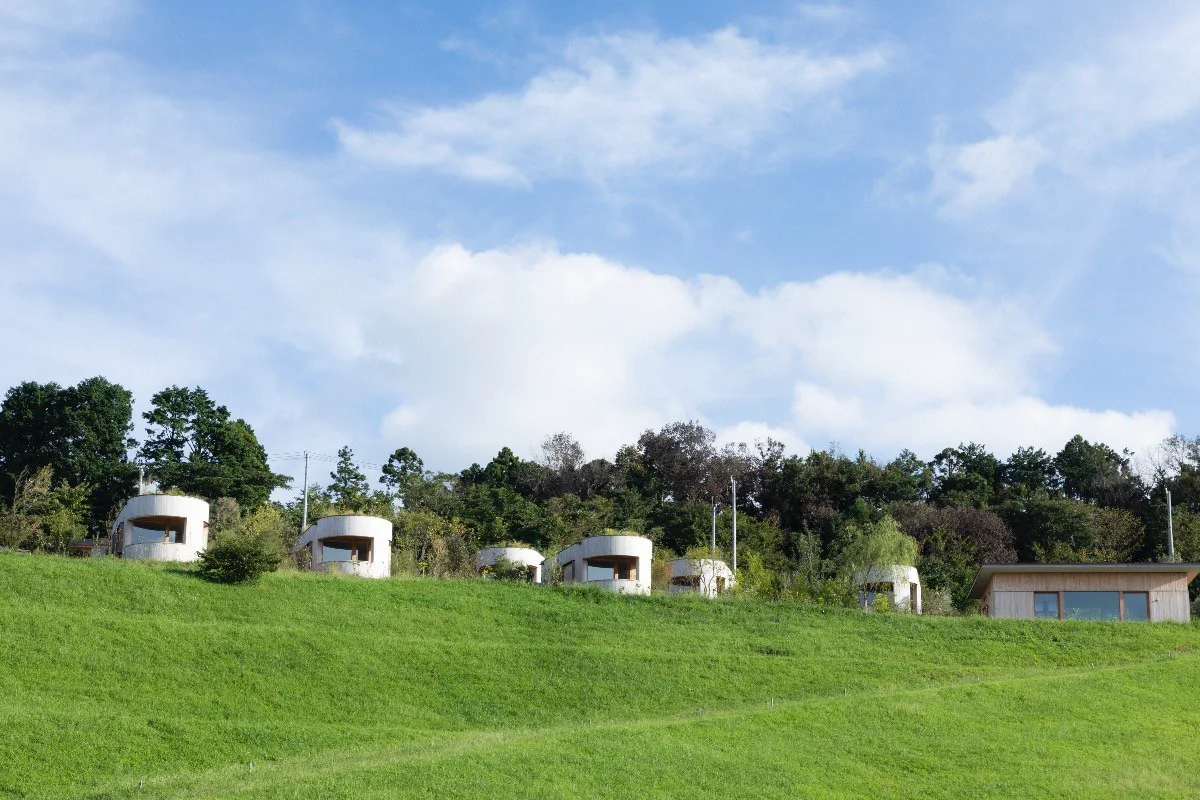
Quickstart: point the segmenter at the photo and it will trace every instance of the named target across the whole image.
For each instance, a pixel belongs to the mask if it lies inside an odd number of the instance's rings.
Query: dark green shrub
[[[505,558],[501,558],[481,571],[483,575],[494,579],[522,582],[532,582],[532,574],[529,568],[524,564],[513,562]]]
[[[209,547],[200,555],[198,572],[203,577],[216,583],[256,583],[263,573],[276,570],[282,559],[276,549],[259,537],[230,536],[219,541]]]

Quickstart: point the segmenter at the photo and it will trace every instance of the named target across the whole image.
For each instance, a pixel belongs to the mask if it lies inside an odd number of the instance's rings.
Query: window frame
[[[1125,599],[1126,595],[1141,595],[1146,597],[1146,622],[1152,622],[1152,606],[1149,590],[1116,590],[1033,590],[1033,607],[1034,619],[1055,619],[1051,617],[1036,617],[1036,611],[1037,605],[1036,601],[1037,595],[1057,595],[1058,620],[1066,620],[1065,613],[1065,595],[1068,591],[1075,592],[1082,592],[1095,591],[1101,593],[1115,592],[1118,596],[1118,607],[1119,611],[1117,620],[1091,620],[1095,621],[1108,621],[1127,622]],[[1139,623],[1144,620],[1134,620]]]
[[[321,547],[321,563],[374,563],[374,540],[370,537],[334,536],[330,536],[317,540]],[[326,542],[334,542],[336,547],[338,543],[344,543],[349,546],[336,549],[349,549],[352,557],[345,561],[327,559],[325,554]],[[366,547],[367,559],[358,558],[359,549],[364,543]]]

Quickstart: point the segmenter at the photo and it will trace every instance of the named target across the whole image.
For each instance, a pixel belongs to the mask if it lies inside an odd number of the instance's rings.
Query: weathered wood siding
[[[1027,591],[994,591],[990,593],[991,599],[989,606],[990,616],[1002,618],[1027,619],[1033,619],[1033,592]]]
[[[1163,621],[1186,622],[1190,621],[1190,610],[1187,591],[1150,591],[1151,621]]]
[[[1133,572],[1059,573],[1045,572],[999,573],[992,576],[990,587],[993,592],[1074,591],[1186,591],[1186,574],[1179,572],[1147,573]]]

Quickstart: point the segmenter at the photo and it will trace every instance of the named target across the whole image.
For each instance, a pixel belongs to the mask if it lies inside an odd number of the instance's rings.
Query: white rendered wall
[[[726,592],[736,584],[732,571],[724,561],[717,559],[697,559],[681,558],[670,561],[672,579],[698,577],[698,583],[695,587],[670,584],[668,591],[673,593],[682,592],[695,592],[711,598],[718,595],[718,578],[724,578]]]
[[[493,564],[502,559],[534,569],[533,583],[541,584],[543,579],[543,566],[545,559],[539,552],[531,548],[517,547],[491,547],[480,550],[476,555],[476,568],[480,570]]]
[[[114,524],[110,533],[114,551],[124,558],[163,561],[189,562],[195,561],[208,545],[209,504],[198,498],[174,495],[156,494],[137,495],[128,500]],[[185,520],[184,543],[136,542],[132,540],[136,521],[148,517],[166,517],[181,518]]]
[[[575,561],[575,574],[573,582],[593,586],[618,593],[651,594],[651,571],[653,547],[651,540],[639,536],[615,535],[589,537],[561,551],[555,559],[560,568],[570,562]],[[587,580],[586,559],[619,556],[636,558],[636,580]]]
[[[333,571],[370,578],[389,578],[390,574],[392,523],[382,518],[358,515],[336,515],[322,518],[310,525],[302,535],[297,545],[298,551],[311,543],[312,557],[310,567],[311,571]],[[343,537],[372,539],[371,561],[323,561],[321,539]]]
[[[858,586],[877,583],[893,583],[893,591],[891,599],[896,608],[904,608],[919,614],[922,613],[922,594],[917,569],[910,566],[895,565],[883,567],[871,567],[854,575],[854,583]],[[860,602],[866,600],[869,606],[871,593],[860,590]],[[916,609],[909,608],[912,598],[912,588],[915,588]]]

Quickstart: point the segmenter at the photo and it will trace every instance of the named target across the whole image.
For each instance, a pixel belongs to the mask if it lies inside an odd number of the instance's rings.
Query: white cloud
[[[1007,197],[1021,181],[1033,175],[1038,165],[1045,160],[1047,153],[1036,139],[1003,135],[966,145],[948,146],[938,142],[930,146],[928,155],[933,174],[932,192],[937,197],[945,199],[944,210],[955,213],[969,211],[992,204]]]
[[[993,133],[977,141],[954,144],[946,143],[940,130],[926,157],[933,176],[931,194],[949,214],[966,214],[1012,198],[1032,199],[1042,187],[1033,179],[1036,170],[1049,171],[1091,194],[1130,196],[1174,216],[1173,208],[1192,195],[1198,174],[1195,168],[1197,113],[1200,109],[1200,51],[1194,45],[1200,35],[1200,12],[1184,5],[1183,10],[1151,21],[1129,24],[1087,55],[1022,75],[1009,95],[982,114]]]
[[[332,166],[269,154],[238,138],[239,125],[219,108],[153,93],[122,60],[106,56],[11,73],[0,89],[0,339],[11,343],[0,363],[0,387],[25,379],[75,381],[100,371],[135,390],[142,401],[169,382],[199,383],[255,425],[271,451],[331,451],[349,442],[364,460],[379,460],[400,443],[414,446],[434,466],[453,467],[490,457],[502,444],[526,451],[550,431],[572,430],[594,454],[609,453],[644,429],[676,419],[703,418],[728,437],[771,435],[797,447],[834,440],[881,453],[907,446],[929,451],[970,437],[1001,447],[1025,443],[1055,448],[1076,431],[1119,447],[1145,445],[1171,432],[1169,412],[1098,412],[1039,399],[1036,374],[1054,350],[1043,333],[1010,304],[987,296],[955,293],[943,272],[924,268],[912,274],[840,272],[751,291],[726,276],[674,277],[591,254],[564,253],[551,242],[473,251],[457,243],[415,249],[398,230],[365,224],[352,191],[342,195]]]
[[[335,124],[342,146],[354,156],[403,168],[433,169],[474,180],[521,184],[554,177],[584,177],[598,181],[650,172],[683,175],[704,172],[723,158],[761,152],[768,145],[777,145],[780,134],[821,127],[824,117],[836,111],[839,90],[861,75],[883,69],[888,59],[879,48],[846,55],[820,55],[789,46],[769,44],[728,27],[697,39],[667,39],[645,34],[577,38],[564,47],[560,64],[534,77],[519,92],[494,94],[457,106],[392,110],[386,124],[371,130],[338,120]]]
[[[127,0],[6,0],[0,7],[0,46],[31,47],[56,36],[71,35],[95,36],[105,31],[110,24],[129,13],[131,3]]]

